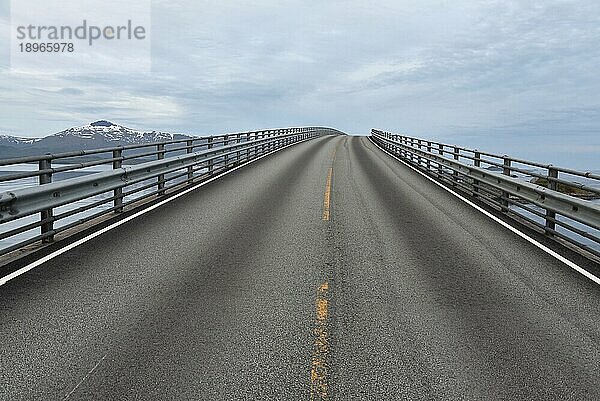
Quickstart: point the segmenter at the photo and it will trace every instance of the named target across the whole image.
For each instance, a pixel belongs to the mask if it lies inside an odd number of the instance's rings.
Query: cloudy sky
[[[8,55],[9,15],[8,0],[0,0],[0,33],[5,39],[0,46],[0,133],[39,137],[99,119],[107,119],[130,127],[201,134],[284,126],[327,125],[355,134],[366,134],[375,127],[534,159],[585,168],[600,169],[600,4],[597,0],[491,1],[306,1],[264,0],[240,1],[152,0],[152,71],[143,73],[61,74],[29,74],[10,72]]]

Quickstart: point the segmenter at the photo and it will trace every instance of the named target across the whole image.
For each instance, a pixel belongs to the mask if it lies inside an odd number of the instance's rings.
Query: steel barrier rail
[[[64,172],[104,164],[113,161],[135,161],[152,156],[157,156],[184,151],[189,153],[198,148],[204,148],[209,149],[214,147],[223,146],[233,142],[237,143],[289,133],[305,132],[308,130],[321,127],[305,127],[301,128],[288,128],[267,130],[199,137],[186,139],[165,141],[143,144],[126,145],[106,148],[83,150],[52,154],[4,159],[0,159],[0,166],[6,166],[15,164],[36,162],[40,163],[56,161],[60,159],[67,160],[97,156],[104,153],[112,153],[113,159],[104,158],[87,162],[71,163],[67,166],[56,168],[48,168],[44,170],[0,176],[0,182],[9,181],[16,179],[38,176],[44,173],[53,173]],[[149,148],[155,149],[144,153],[134,153],[128,156],[123,156],[123,152],[148,149]],[[168,149],[167,145],[178,145],[186,143],[182,146]]]
[[[151,197],[161,196],[186,188],[234,166],[297,142],[323,135],[343,133],[333,129],[321,127],[302,127],[250,132],[184,140],[168,141],[149,144],[87,150],[57,154],[0,160],[0,164],[4,166],[27,162],[39,162],[39,170],[32,172],[0,175],[0,181],[9,181],[39,176],[39,185],[0,193],[0,225],[12,223],[10,228],[0,232],[0,241],[40,228],[40,233],[4,247],[0,248],[0,256],[40,241],[52,242],[55,235],[106,215],[112,212],[120,213],[128,206],[137,205]],[[52,174],[75,171],[100,164],[112,164],[112,170],[52,182]],[[102,154],[109,152],[113,157],[52,168],[50,162],[55,160]],[[122,155],[122,151],[144,149],[152,146],[156,151],[139,153],[128,157]],[[60,227],[54,227],[54,223],[83,213],[87,214]],[[103,198],[84,205],[74,203],[103,194],[110,194]],[[40,212],[40,219],[20,224],[21,219],[31,217]],[[186,143],[185,147],[167,149],[167,145],[176,145]],[[123,160],[135,160],[139,164],[123,165]],[[155,156],[157,160],[145,161],[148,156]],[[166,153],[182,153],[165,158]],[[58,212],[63,206],[69,209]]]
[[[600,257],[600,206],[589,201],[558,191],[558,184],[565,185],[565,188],[582,191],[592,197],[600,193],[599,188],[558,178],[560,173],[581,177],[590,180],[600,180],[600,176],[591,173],[513,158],[451,145],[404,136],[372,129],[372,139],[386,150],[442,181],[512,216],[517,215],[552,237],[566,241],[580,249]],[[547,180],[547,187],[519,178],[513,172],[517,172],[526,178]],[[482,164],[495,168],[502,167],[502,173],[496,173],[487,168],[482,168]],[[530,170],[527,167],[543,168],[547,170],[547,175]],[[543,224],[526,214],[538,216]],[[576,227],[573,222],[580,223],[584,228]],[[591,244],[586,244],[581,241],[585,238]],[[461,158],[469,160],[472,164],[460,160]],[[501,163],[496,162],[494,158],[501,159]],[[515,167],[517,163],[526,167]]]

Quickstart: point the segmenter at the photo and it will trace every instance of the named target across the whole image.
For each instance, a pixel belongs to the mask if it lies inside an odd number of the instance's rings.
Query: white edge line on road
[[[375,143],[369,135],[369,140],[377,147],[403,164],[458,198],[485,215],[496,222],[500,224],[538,248],[565,264],[597,284],[600,284],[600,279],[575,263],[554,251],[501,219],[492,214],[456,192],[443,185],[431,177],[394,155],[389,153],[376,143]]]
[[[259,157],[244,163],[198,184],[151,206],[133,214],[95,232],[45,256],[23,267],[4,277],[0,278],[0,286],[17,277],[64,253],[121,225],[180,197],[209,183],[240,168],[257,161],[267,156],[282,150],[288,147],[293,146],[314,138],[310,138],[294,143],[293,143],[265,154]]]

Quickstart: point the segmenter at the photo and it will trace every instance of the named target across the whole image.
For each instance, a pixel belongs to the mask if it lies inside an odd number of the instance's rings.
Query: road
[[[365,137],[336,136],[306,141],[253,163],[49,261],[0,287],[0,400],[142,400],[256,400],[529,399],[600,400],[600,292],[598,286],[382,152]]]

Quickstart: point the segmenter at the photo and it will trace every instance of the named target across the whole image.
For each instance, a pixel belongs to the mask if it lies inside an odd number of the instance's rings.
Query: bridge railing
[[[252,159],[259,157],[294,143],[323,135],[341,133],[333,129],[320,127],[299,127],[246,132],[159,142],[15,158],[0,160],[0,166],[22,170],[26,165],[25,171],[10,172],[0,176],[0,185],[10,189],[0,194],[0,256],[37,244],[53,242],[56,236],[62,233],[69,234],[80,229],[103,221],[117,213],[136,208],[146,202],[178,192]],[[90,173],[89,169],[102,171]]]
[[[595,203],[600,197],[600,175],[593,173],[515,158],[443,143],[391,133],[374,129],[371,133],[373,140],[387,151],[450,186],[456,188],[506,214],[530,225],[553,238],[596,256],[600,258],[600,203]]]

